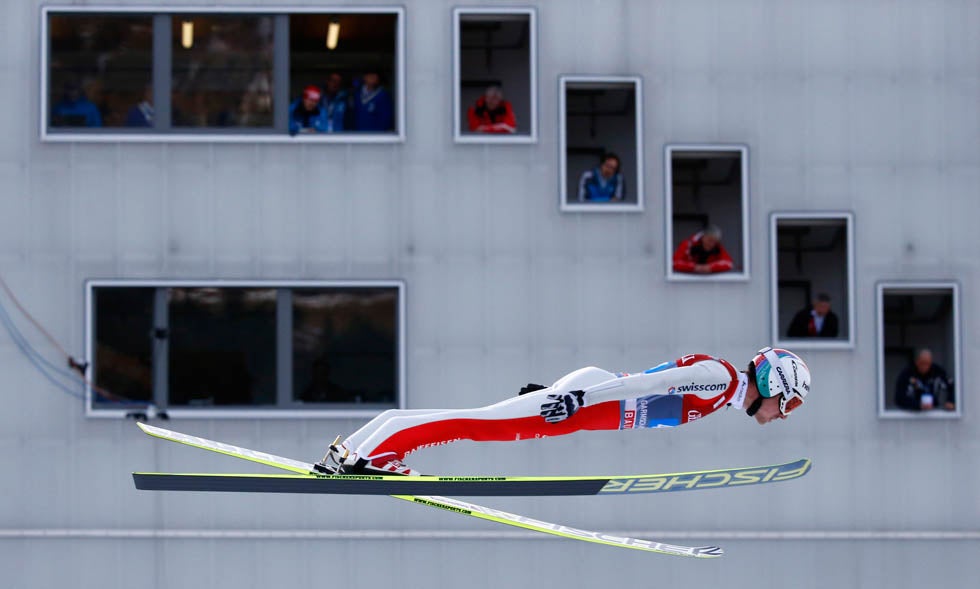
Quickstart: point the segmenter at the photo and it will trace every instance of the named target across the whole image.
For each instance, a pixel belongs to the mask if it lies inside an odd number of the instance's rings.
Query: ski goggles
[[[789,393],[784,392],[780,401],[780,411],[784,416],[789,414],[797,408],[803,405],[804,399],[801,395],[795,391]]]

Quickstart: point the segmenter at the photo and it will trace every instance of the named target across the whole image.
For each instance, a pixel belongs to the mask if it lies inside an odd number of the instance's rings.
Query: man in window
[[[385,132],[393,130],[393,107],[391,95],[385,88],[381,86],[379,73],[369,72],[363,75],[360,88],[356,93],[354,104],[355,110],[355,123],[357,131],[378,132]]]
[[[316,85],[309,85],[304,90],[302,96],[293,102],[289,111],[289,131],[292,136],[298,133],[322,133],[326,131],[327,123],[324,109],[320,107],[321,91]]]
[[[70,81],[65,84],[63,97],[52,109],[52,126],[79,127],[102,127],[102,116],[97,106],[87,97],[80,84],[76,81]]]
[[[469,108],[468,113],[469,131],[479,133],[502,134],[512,134],[516,132],[516,119],[510,102],[505,100],[501,87],[496,85],[491,85],[485,90],[484,95],[477,99],[474,105]]]
[[[353,107],[350,94],[343,86],[343,78],[341,74],[334,72],[328,76],[322,100],[322,104],[324,109],[327,123],[326,132],[330,133],[350,130],[353,126]]]
[[[578,198],[579,202],[619,202],[623,200],[625,191],[624,182],[620,169],[620,161],[618,155],[611,153],[606,153],[601,156],[599,166],[582,173],[579,183]]]
[[[153,126],[153,119],[154,115],[152,85],[147,83],[144,87],[142,100],[131,108],[128,112],[125,123],[126,127],[141,127],[148,128]]]
[[[939,406],[948,411],[955,411],[955,400],[953,382],[942,367],[934,363],[931,350],[927,348],[921,348],[916,354],[912,363],[899,374],[895,387],[895,402],[898,407],[911,411],[931,411]]]
[[[831,309],[831,297],[826,293],[819,293],[810,306],[800,310],[793,318],[787,333],[788,338],[811,338],[818,337],[837,338],[839,331],[839,323],[837,315]]]
[[[682,242],[673,255],[673,268],[675,272],[684,273],[706,274],[726,272],[733,270],[733,260],[721,242],[722,232],[716,225],[710,225]]]

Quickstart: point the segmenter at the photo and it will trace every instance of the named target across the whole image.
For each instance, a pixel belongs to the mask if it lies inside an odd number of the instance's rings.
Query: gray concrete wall
[[[632,372],[688,352],[710,352],[742,364],[769,338],[768,223],[770,210],[853,210],[856,217],[855,349],[808,352],[814,394],[797,416],[763,429],[733,410],[675,430],[597,433],[510,444],[461,444],[419,452],[412,465],[430,472],[543,474],[682,470],[774,462],[810,455],[816,465],[807,479],[770,487],[640,498],[490,499],[489,505],[581,527],[672,537],[669,532],[701,533],[723,544],[730,555],[717,562],[696,562],[556,540],[507,539],[495,526],[382,498],[154,494],[134,491],[131,470],[250,470],[227,459],[149,439],[127,421],[84,419],[81,404],[50,386],[0,333],[0,486],[0,571],[10,587],[267,587],[316,583],[376,587],[392,585],[515,587],[641,584],[743,587],[866,587],[971,586],[976,570],[980,436],[973,387],[978,380],[977,258],[961,237],[975,234],[980,180],[980,5],[971,0],[930,1],[691,0],[538,3],[540,140],[532,146],[456,146],[452,141],[450,1],[407,2],[407,141],[396,145],[41,144],[38,139],[39,1],[4,3],[0,39],[0,129],[0,273],[38,319],[77,355],[83,350],[83,282],[92,277],[269,278],[404,278],[408,285],[408,406],[477,406],[507,397],[528,380],[546,382],[587,363]],[[559,214],[557,210],[557,75],[577,72],[644,77],[647,208],[642,215]],[[952,421],[880,420],[876,415],[874,283],[882,279],[958,279],[963,291],[963,419]],[[752,279],[746,283],[666,283],[664,277],[661,146],[675,142],[741,143],[750,146]],[[356,420],[173,421],[172,428],[299,458],[316,458],[333,436],[360,426]],[[435,532],[434,540],[98,539],[25,538],[25,531],[180,530],[378,530]],[[805,532],[841,532],[852,539],[868,531],[973,533],[972,541],[805,540]],[[784,541],[731,539],[731,531],[794,533]],[[453,530],[500,533],[482,540],[453,540]],[[50,355],[54,350],[36,335],[31,341]],[[595,304],[614,293],[617,304]]]

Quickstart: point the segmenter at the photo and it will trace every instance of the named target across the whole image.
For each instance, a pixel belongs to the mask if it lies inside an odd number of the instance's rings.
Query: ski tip
[[[166,431],[151,425],[138,421],[136,423],[139,428],[145,433],[152,436],[159,437],[161,433]]]
[[[716,558],[724,556],[724,550],[718,546],[704,546],[702,547],[697,547],[693,549],[693,556],[700,558]]]

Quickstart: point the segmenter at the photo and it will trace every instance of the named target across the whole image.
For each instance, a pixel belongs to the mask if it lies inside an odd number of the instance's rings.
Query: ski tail
[[[674,545],[647,540],[615,536],[573,528],[530,518],[454,499],[437,496],[391,495],[395,498],[480,519],[560,537],[621,548],[627,548],[647,552],[704,559],[722,556],[724,551],[719,547],[713,546],[693,547]],[[301,474],[309,474],[313,468],[311,464],[210,440],[144,424],[138,423],[142,431],[154,437],[263,464],[283,470]]]

